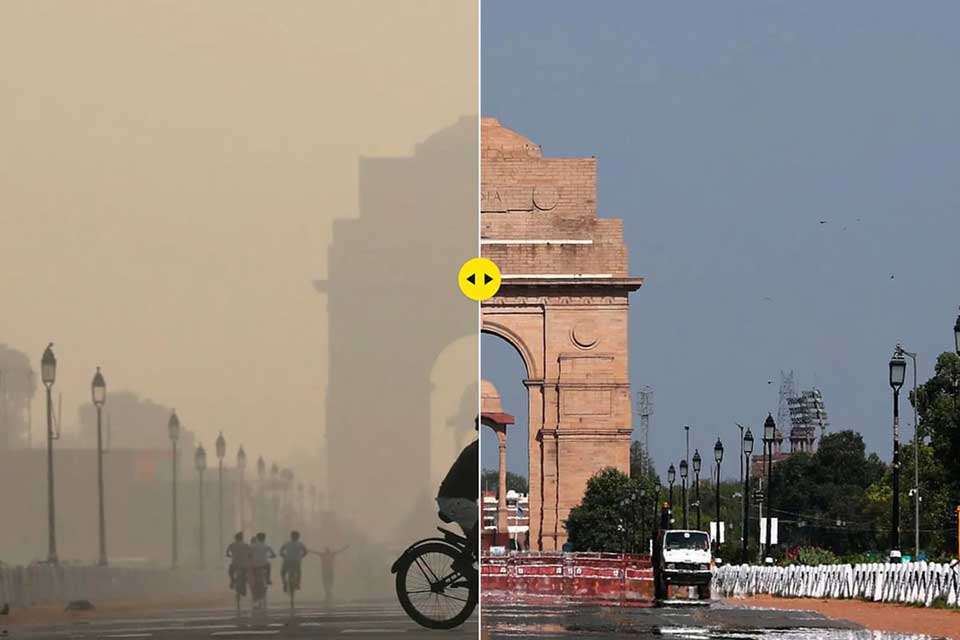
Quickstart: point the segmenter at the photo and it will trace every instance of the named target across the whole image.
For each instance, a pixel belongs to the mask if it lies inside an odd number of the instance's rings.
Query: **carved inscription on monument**
[[[562,196],[560,187],[546,185],[544,186],[483,186],[481,190],[481,213],[498,213],[517,212],[550,211],[556,207]]]

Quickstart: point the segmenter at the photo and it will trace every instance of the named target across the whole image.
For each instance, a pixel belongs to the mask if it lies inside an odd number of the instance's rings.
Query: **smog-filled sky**
[[[476,69],[476,10],[439,1],[404,3],[403,11],[389,10],[390,2],[343,3],[243,2],[125,3],[4,2],[0,8],[0,266],[2,301],[0,341],[29,355],[36,371],[46,343],[53,342],[59,365],[55,393],[63,393],[63,430],[76,427],[78,405],[89,401],[90,380],[100,364],[110,392],[123,389],[173,408],[211,453],[218,429],[224,431],[230,459],[241,442],[250,456],[283,457],[319,446],[328,380],[326,302],[312,282],[325,278],[333,219],[357,216],[359,158],[412,156],[415,145],[477,110],[476,76],[458,79],[463,69]],[[39,392],[33,401],[33,445],[40,441],[43,403]]]

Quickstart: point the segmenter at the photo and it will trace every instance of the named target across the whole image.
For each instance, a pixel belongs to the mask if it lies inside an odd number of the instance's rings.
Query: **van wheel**
[[[705,600],[709,601],[711,597],[711,588],[709,584],[705,585],[701,585],[697,587],[698,597],[699,600]]]

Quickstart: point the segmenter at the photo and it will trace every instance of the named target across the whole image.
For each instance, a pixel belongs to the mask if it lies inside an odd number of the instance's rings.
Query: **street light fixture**
[[[672,511],[674,503],[674,499],[673,488],[675,482],[676,476],[676,471],[674,466],[671,462],[667,472],[667,476],[669,487],[669,496],[670,510]]]
[[[745,470],[743,493],[743,521],[742,560],[745,564],[748,560],[749,526],[749,504],[750,482],[750,460],[753,452],[754,440],[752,433],[749,427],[748,427],[742,441],[742,446]]]
[[[894,393],[893,426],[893,485],[890,563],[901,563],[900,542],[900,515],[899,492],[899,473],[900,469],[899,452],[899,392],[905,380],[906,370],[906,363],[900,345],[897,346],[889,364],[889,383]]]
[[[52,412],[52,403],[51,388],[55,381],[57,361],[52,350],[53,343],[49,343],[42,356],[41,365],[41,379],[46,388],[47,404],[47,447],[48,503],[48,562],[52,564],[58,564],[58,559],[56,547],[54,474],[53,457],[53,442],[56,438],[54,434]]]
[[[714,447],[715,460],[717,467],[716,490],[716,514],[715,551],[719,553],[720,541],[721,514],[720,501],[720,492],[721,474],[720,469],[724,450],[722,442],[718,437]]]
[[[97,454],[98,476],[99,524],[99,558],[98,563],[101,567],[107,565],[104,492],[103,469],[102,420],[102,408],[106,400],[106,387],[104,378],[101,373],[99,366],[96,371],[91,384],[91,390],[92,400],[97,410]]]
[[[173,569],[177,569],[178,559],[178,527],[177,520],[178,516],[177,501],[177,445],[180,434],[180,423],[174,408],[168,422],[168,433],[172,446],[172,556],[171,565]]]
[[[688,514],[686,492],[686,482],[688,475],[688,464],[685,458],[679,462],[679,471],[681,478],[683,513],[683,528],[688,530]]]
[[[702,461],[698,449],[695,449],[694,455],[692,459],[692,466],[694,474],[696,509],[696,524],[697,530],[701,530],[701,509],[700,502],[699,477]]]
[[[207,467],[206,452],[201,443],[198,445],[194,455],[195,468],[198,474],[198,546],[199,554],[198,565],[200,569],[205,568],[205,543],[204,520],[203,475]]]
[[[221,542],[225,539],[223,535],[223,461],[226,451],[226,443],[221,430],[215,443],[215,449],[218,460],[218,536],[217,540]]]
[[[955,345],[955,350],[958,355],[960,355],[960,315],[959,313],[955,323],[954,329]]]
[[[237,467],[239,471],[240,487],[239,493],[240,501],[240,525],[239,527],[242,532],[245,528],[245,500],[246,496],[245,485],[245,470],[247,461],[247,457],[242,444],[237,451]]]
[[[764,499],[765,501],[767,514],[766,525],[765,548],[765,557],[770,555],[772,527],[771,511],[770,506],[772,465],[773,457],[773,446],[776,435],[776,425],[771,415],[769,412],[764,424],[764,434],[763,438],[765,446],[767,469],[767,486]]]

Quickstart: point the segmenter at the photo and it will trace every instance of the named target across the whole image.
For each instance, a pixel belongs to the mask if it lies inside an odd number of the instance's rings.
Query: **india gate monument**
[[[559,550],[567,539],[563,523],[572,509],[581,501],[588,479],[604,467],[614,467],[628,473],[631,436],[631,397],[628,373],[628,296],[642,285],[642,279],[630,277],[621,220],[596,217],[596,160],[592,158],[544,158],[538,145],[490,118],[481,121],[481,255],[496,262],[503,276],[498,294],[481,303],[482,331],[499,336],[514,347],[525,363],[528,399],[530,550]]]

